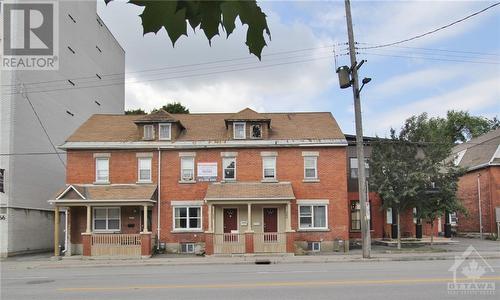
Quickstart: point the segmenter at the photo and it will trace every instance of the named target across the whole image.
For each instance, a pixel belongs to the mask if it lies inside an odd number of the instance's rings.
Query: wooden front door
[[[223,232],[226,233],[230,233],[233,231],[238,230],[237,209],[235,208],[224,208],[223,211]]]
[[[263,211],[264,216],[263,220],[264,224],[264,232],[278,232],[278,209],[276,208],[264,208]]]

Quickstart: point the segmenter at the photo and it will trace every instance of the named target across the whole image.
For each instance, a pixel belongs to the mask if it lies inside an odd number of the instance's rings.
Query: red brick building
[[[67,151],[67,184],[50,203],[67,211],[67,253],[89,255],[151,255],[151,246],[175,253],[203,252],[210,254],[328,251],[347,249],[350,225],[347,184],[347,142],[338,125],[330,113],[277,113],[261,114],[249,109],[233,114],[169,114],[163,111],[145,116],[117,115],[94,115],[71,136],[62,147]]]
[[[500,129],[497,129],[482,136],[472,139],[468,142],[454,147],[455,162],[460,166],[466,168],[467,173],[460,178],[458,192],[458,196],[468,211],[468,216],[458,214],[458,232],[465,233],[480,233],[480,228],[482,224],[482,232],[487,235],[493,233],[498,234],[498,229],[500,218]]]

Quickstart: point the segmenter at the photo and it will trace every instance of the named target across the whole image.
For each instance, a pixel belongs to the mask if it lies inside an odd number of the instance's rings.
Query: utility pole
[[[367,213],[368,204],[366,183],[365,162],[363,139],[362,121],[358,72],[359,67],[356,60],[356,52],[352,24],[352,20],[350,4],[350,0],[345,0],[345,6],[347,26],[351,69],[352,87],[354,99],[355,120],[358,168],[358,191],[361,210],[361,224],[362,252],[363,258],[370,258],[371,248],[370,225]]]

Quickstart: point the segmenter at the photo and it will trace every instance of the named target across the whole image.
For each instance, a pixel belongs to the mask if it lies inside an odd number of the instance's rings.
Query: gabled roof
[[[493,165],[500,165],[500,127],[499,129],[493,130],[481,136],[474,138],[467,142],[454,147],[452,152],[454,157],[461,157],[458,163],[459,166],[472,170]]]
[[[213,183],[208,186],[205,198],[206,201],[215,200],[226,200],[230,201],[245,200],[290,200],[295,199],[291,183],[287,182],[273,183],[249,182],[240,182],[238,183]]]
[[[268,140],[312,140],[331,139],[345,142],[345,137],[333,116],[328,112],[295,112],[290,113],[265,113],[266,117],[272,120],[273,128],[269,132]],[[66,142],[137,142],[142,141],[142,133],[137,130],[136,122],[138,115],[120,115],[98,114],[92,116],[85,122],[68,138]],[[192,113],[188,114],[169,114],[181,123],[185,129],[173,142],[180,141],[207,141],[220,142],[230,140],[225,125],[225,120],[231,117],[235,114],[221,113],[205,113],[199,114]]]
[[[157,111],[143,116],[135,120],[135,123],[147,123],[166,122],[177,122],[178,120],[171,115],[171,114],[166,111],[162,109],[161,109]]]

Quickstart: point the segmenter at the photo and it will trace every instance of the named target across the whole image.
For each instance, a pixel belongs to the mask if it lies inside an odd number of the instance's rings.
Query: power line
[[[418,47],[400,46],[394,45],[391,47],[409,49],[413,49],[431,51],[446,52],[457,53],[470,54],[488,56],[500,56],[500,54],[496,53],[489,53],[473,51],[466,51],[449,49],[435,48]]]
[[[66,164],[58,153],[57,149],[49,135],[46,128],[45,127],[34,106],[28,96],[27,93],[23,92],[22,94],[24,97],[28,102],[38,121],[38,122],[42,128],[47,138],[58,157],[62,164],[64,168],[66,168]]]
[[[384,54],[368,52],[360,52],[359,54],[373,55],[377,56],[392,57],[403,58],[418,59],[431,60],[438,61],[459,62],[467,63],[482,64],[496,64],[496,65],[500,64],[500,62],[482,61],[461,60],[455,59],[435,58],[428,57],[422,56],[397,55]]]
[[[484,12],[496,6],[500,5],[500,1],[489,6],[455,21],[448,24],[440,27],[436,29],[408,38],[399,41],[383,44],[372,46],[364,47],[360,47],[356,49],[370,49],[386,47],[396,45],[417,39],[421,38],[423,37],[434,33],[440,31],[471,18]]]
[[[435,56],[448,58],[450,57],[470,59],[474,59],[482,61],[489,61],[496,62],[495,58],[491,57],[478,56],[464,53],[457,54],[453,53],[438,52],[418,51],[413,51],[409,49],[396,49],[390,48],[392,49],[382,48],[378,48],[374,49],[370,49],[370,51],[377,51],[390,52],[398,54],[416,54],[435,57]],[[393,46],[396,47],[398,46]]]
[[[324,59],[330,59],[333,57],[331,55],[320,57],[293,61],[280,63],[271,64],[267,65],[233,69],[227,70],[209,72],[194,74],[190,74],[179,76],[164,77],[160,78],[140,80],[126,82],[128,84],[133,84],[147,82],[176,79],[205,76],[224,73],[242,71],[268,68],[293,64],[300,63],[309,62]],[[125,82],[120,82],[116,83],[112,83],[99,85],[79,86],[75,86],[64,88],[57,89],[37,90],[32,90],[28,91],[32,94],[37,93],[53,92],[55,91],[70,90],[81,89],[103,87],[117,85],[124,85]],[[18,94],[21,92],[17,92],[4,95],[9,95]]]

